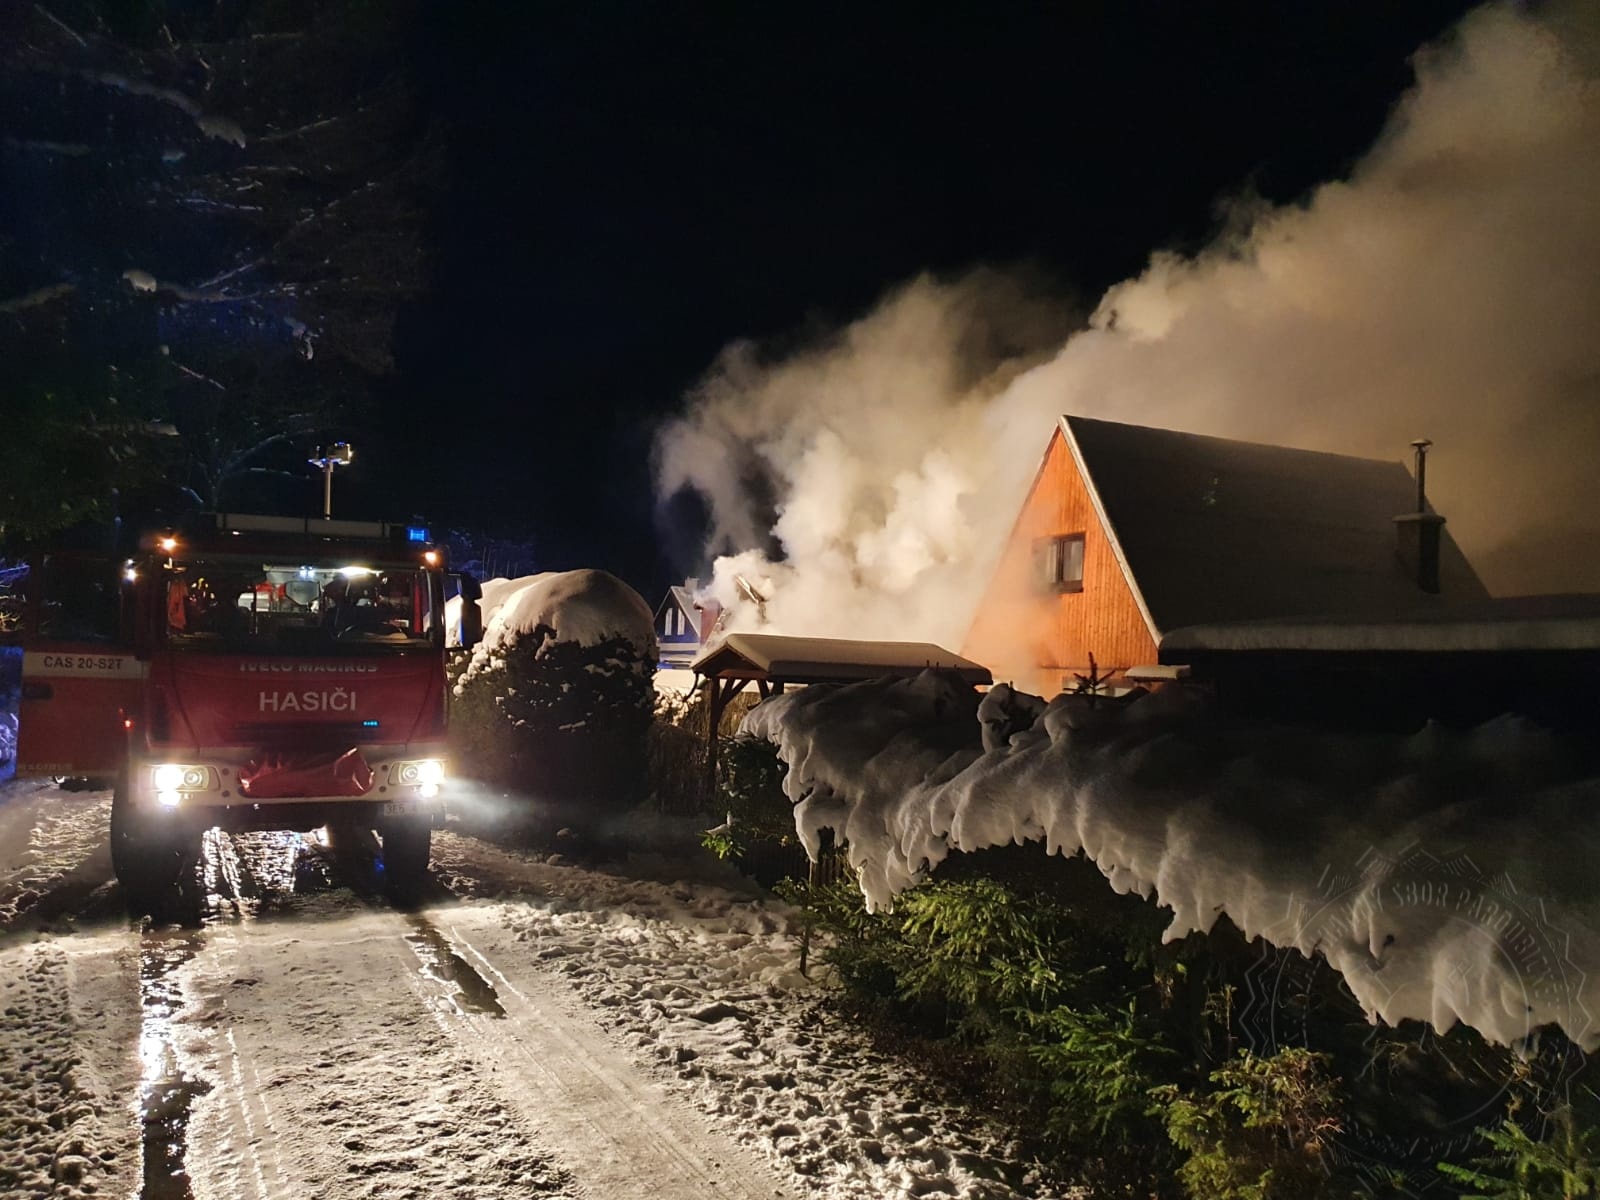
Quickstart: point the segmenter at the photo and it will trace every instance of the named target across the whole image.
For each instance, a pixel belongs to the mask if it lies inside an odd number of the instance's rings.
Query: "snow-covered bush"
[[[1591,759],[1547,730],[1510,716],[1467,731],[1431,725],[1409,737],[1290,728],[1232,717],[1198,697],[1168,691],[1121,703],[1070,695],[1045,705],[997,688],[982,700],[956,679],[924,676],[804,690],[759,705],[743,727],[780,747],[799,834],[817,849],[828,832],[845,838],[856,883],[795,893],[825,937],[822,954],[858,1006],[927,1041],[930,1061],[954,1063],[1040,1132],[1042,1156],[1109,1194],[1166,1194],[1179,1173],[1193,1196],[1340,1196],[1420,1190],[1439,1183],[1438,1161],[1473,1162],[1484,1179],[1585,1169],[1600,1123],[1524,1125],[1518,1112],[1548,1109],[1579,1089],[1584,1047],[1600,1040],[1588,1018],[1597,945],[1590,848],[1599,842]]]
[[[754,709],[743,728],[780,746],[800,836],[814,849],[826,828],[843,836],[868,905],[883,907],[953,853],[1036,840],[1056,855],[1087,855],[1115,889],[1155,898],[1172,913],[1165,940],[1207,933],[1224,914],[1244,933],[1328,962],[1374,1020],[1424,1020],[1441,1032],[1461,1020],[1490,1040],[1511,1046],[1551,1023],[1588,1048],[1600,1045],[1600,914],[1587,851],[1600,843],[1600,781],[1587,748],[1511,713],[1464,731],[1431,723],[1409,736],[1292,727],[1228,714],[1195,693],[1169,689],[1120,705],[1076,695],[1058,696],[1022,729],[1015,713],[996,714],[960,681],[926,672],[914,679],[874,681],[780,695]],[[1010,731],[985,747],[982,731],[991,716]]]
[[[560,807],[573,819],[617,810],[642,798],[646,784],[646,741],[654,704],[652,680],[657,652],[650,609],[636,592],[604,571],[582,570],[487,582],[483,589],[484,639],[453,673],[451,731],[456,769],[460,773],[515,790]]]

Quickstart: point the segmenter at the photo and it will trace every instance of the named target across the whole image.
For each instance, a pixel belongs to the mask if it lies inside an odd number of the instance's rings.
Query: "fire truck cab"
[[[17,773],[106,779],[113,788],[110,827],[113,867],[134,909],[156,906],[192,870],[206,830],[309,830],[324,826],[373,829],[381,840],[384,881],[396,897],[414,897],[425,877],[432,826],[440,820],[447,710],[443,557],[422,527],[312,518],[201,513],[185,524],[145,533],[132,556],[65,550],[36,557],[25,597]]]

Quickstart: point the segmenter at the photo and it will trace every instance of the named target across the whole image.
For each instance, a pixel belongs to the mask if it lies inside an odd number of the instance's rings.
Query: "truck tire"
[[[174,905],[184,884],[195,871],[199,839],[187,836],[182,828],[163,822],[159,824],[133,811],[125,776],[120,776],[114,785],[110,821],[110,845],[113,871],[123,890],[124,901],[131,916],[161,915]]]
[[[410,907],[420,901],[426,880],[431,840],[431,820],[427,818],[399,818],[387,822],[381,829],[384,886],[391,899],[398,904]]]
[[[361,894],[370,894],[382,889],[384,878],[379,868],[384,856],[377,834],[370,821],[361,822],[341,819],[329,821],[325,828],[326,854],[331,857],[334,876]]]

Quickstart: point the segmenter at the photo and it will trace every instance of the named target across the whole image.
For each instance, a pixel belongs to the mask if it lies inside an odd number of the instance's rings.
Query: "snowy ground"
[[[436,836],[434,901],[417,913],[397,913],[372,894],[364,862],[293,835],[211,836],[207,853],[213,900],[199,929],[135,928],[122,915],[104,840],[108,798],[17,780],[0,789],[0,1196],[361,1197],[1002,1197],[1043,1194],[1002,1133],[944,1103],[932,1086],[875,1051],[820,1004],[821,988],[801,975],[790,913],[700,854],[621,853],[599,866],[508,851],[453,829]]]
[[[693,692],[700,679],[693,671],[687,669],[658,667],[653,677],[654,686],[658,692],[671,693],[676,695],[687,696]]]

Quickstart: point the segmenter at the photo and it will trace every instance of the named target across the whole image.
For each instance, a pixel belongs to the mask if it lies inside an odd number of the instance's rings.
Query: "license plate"
[[[414,802],[402,801],[391,801],[382,803],[380,810],[380,816],[410,816],[419,814],[422,810],[420,805]]]

